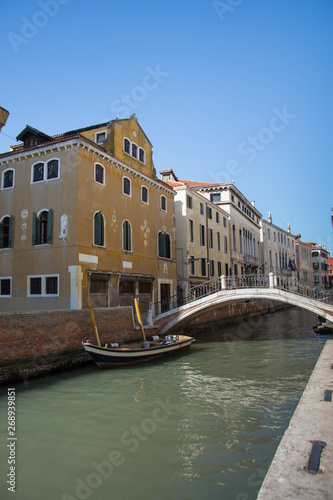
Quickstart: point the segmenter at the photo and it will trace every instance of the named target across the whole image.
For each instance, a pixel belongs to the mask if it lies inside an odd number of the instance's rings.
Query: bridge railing
[[[155,303],[150,303],[148,314],[148,322],[152,322],[152,318],[163,313],[182,306],[204,297],[223,290],[230,290],[244,288],[276,288],[323,302],[333,304],[333,290],[328,290],[321,287],[315,287],[307,285],[295,279],[270,273],[269,275],[255,275],[257,274],[234,276],[228,277],[224,276],[218,277],[191,288],[186,291],[181,290],[177,294]]]
[[[239,288],[248,288],[269,287],[269,278],[265,275],[242,275],[240,276],[228,277],[224,276],[218,277],[191,288],[186,291],[181,290],[176,294],[170,297],[155,303],[150,303],[150,308],[149,313],[154,316],[161,314],[170,310],[187,304],[194,301],[222,290],[229,290]]]
[[[282,279],[278,277],[275,277],[275,287],[292,293],[314,299],[323,302],[331,304],[333,303],[333,290],[328,289],[318,286],[311,286],[303,283],[295,279],[290,278],[288,279]]]

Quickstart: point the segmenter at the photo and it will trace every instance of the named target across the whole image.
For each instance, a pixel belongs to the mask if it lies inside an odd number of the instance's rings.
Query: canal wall
[[[90,358],[82,348],[82,342],[89,340],[94,342],[94,336],[88,309],[73,310],[18,312],[0,313],[0,383],[12,380],[25,380],[29,378],[54,371],[66,369],[90,362]],[[100,308],[94,309],[95,316],[102,345],[108,342],[123,342],[141,339],[140,329],[135,325],[132,307],[117,307],[115,308]],[[184,333],[193,334],[198,333],[202,330],[221,328],[224,324],[237,321],[258,314],[263,314],[280,306],[269,301],[250,301],[242,303],[230,304],[193,320]],[[148,336],[158,334],[163,324],[151,327],[144,326]]]
[[[12,380],[25,380],[30,377],[45,373],[70,367],[89,361],[89,357],[82,348],[82,342],[89,340],[95,343],[92,326],[88,309],[74,310],[21,312],[0,313],[0,382]],[[132,307],[94,309],[99,334],[102,345],[108,342],[131,341],[141,338],[140,330],[135,326]],[[157,330],[151,327],[148,332],[153,335]]]
[[[258,495],[257,500],[298,500],[324,500],[333,498],[333,404],[332,400],[333,382],[333,340],[328,340],[325,345],[288,427],[281,441]]]

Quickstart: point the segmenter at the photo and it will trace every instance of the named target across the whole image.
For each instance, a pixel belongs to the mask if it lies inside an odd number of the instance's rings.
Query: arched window
[[[0,224],[0,248],[2,249],[7,248],[11,248],[12,246],[12,216],[5,216],[1,219]]]
[[[95,214],[94,219],[94,244],[97,245],[103,246],[104,244],[104,218],[101,212],[100,211]]]
[[[131,251],[132,250],[131,243],[131,225],[129,221],[125,220],[123,223],[123,250],[127,251]]]
[[[9,188],[14,187],[14,170],[12,169],[7,169],[9,170],[5,170],[2,175],[2,189],[6,189]]]
[[[136,144],[132,143],[132,156],[135,158],[137,158],[137,152],[138,148]]]
[[[143,148],[139,148],[139,160],[143,163],[145,163],[145,152]]]
[[[59,177],[59,160],[55,159],[53,159],[47,162],[47,179],[54,179]]]
[[[33,245],[51,244],[52,240],[52,209],[48,210],[42,210],[39,214],[33,213]]]
[[[165,196],[163,194],[161,197],[161,210],[166,211],[167,209],[167,201]]]
[[[126,177],[124,177],[123,180],[123,193],[129,196],[131,195],[131,180]]]
[[[95,182],[102,184],[104,184],[105,183],[104,178],[104,168],[103,166],[99,164],[95,164]]]
[[[141,201],[148,204],[148,191],[147,187],[143,186],[141,188]]]
[[[44,163],[40,162],[34,165],[33,166],[33,177],[32,181],[34,182],[38,182],[43,181],[44,177]]]
[[[169,258],[171,258],[171,249],[170,238],[169,234],[165,233],[164,233],[160,231],[158,234],[158,257]]]
[[[129,154],[130,154],[130,141],[126,138],[124,138],[124,151]]]

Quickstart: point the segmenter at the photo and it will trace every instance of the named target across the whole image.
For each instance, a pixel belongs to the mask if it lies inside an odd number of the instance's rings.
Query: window
[[[215,262],[216,261],[212,260],[210,262],[210,276],[213,277],[215,276]]]
[[[236,251],[237,251],[236,236],[236,229],[235,225],[232,226],[232,230],[233,246],[233,250]]]
[[[2,189],[4,189],[10,188],[14,187],[14,170],[10,169],[6,169],[2,174],[2,185],[1,183]]]
[[[28,291],[28,296],[59,296],[59,275],[45,275],[43,276],[28,276],[28,283],[27,287]]]
[[[126,251],[130,251],[132,250],[131,243],[131,225],[129,221],[125,220],[123,223],[123,250]]]
[[[227,221],[226,217],[223,217],[223,225],[226,229],[227,227]]]
[[[32,166],[32,183],[40,182],[46,180],[50,180],[54,179],[59,178],[59,159],[50,159],[47,163],[39,162]]]
[[[95,214],[94,219],[94,245],[104,246],[104,218],[101,212],[100,211]]]
[[[214,248],[213,237],[213,229],[209,229],[209,248],[212,249]]]
[[[139,148],[139,158],[140,162],[145,163],[145,152],[143,148]]]
[[[221,201],[221,193],[212,193],[214,194],[210,194],[210,200],[213,202],[217,202]]]
[[[167,201],[165,196],[163,194],[161,197],[161,210],[166,211],[167,209]]]
[[[200,203],[200,214],[203,215],[205,214],[204,209],[204,204],[202,203]]]
[[[227,254],[228,254],[228,240],[227,236],[224,236],[224,253]]]
[[[125,194],[129,196],[131,196],[131,180],[126,177],[124,177],[123,180],[123,194]]]
[[[124,151],[129,154],[130,154],[130,141],[126,138],[124,138]]]
[[[200,244],[201,246],[205,246],[205,229],[204,225],[200,224]]]
[[[211,219],[212,219],[212,209],[209,207],[207,207],[208,214],[208,218]]]
[[[221,276],[222,274],[222,264],[219,260],[218,262],[218,276]]]
[[[141,201],[148,204],[149,200],[148,195],[148,189],[144,186],[142,186],[141,189]]]
[[[137,158],[137,152],[138,148],[136,144],[132,143],[132,156],[135,158]]]
[[[52,240],[52,214],[53,212],[51,208],[50,210],[44,210],[38,213],[40,214],[33,213],[33,225],[32,244],[34,245],[51,244]]]
[[[103,166],[99,164],[95,164],[95,182],[99,183],[104,185],[104,168]]]
[[[194,257],[195,256],[191,255],[189,260],[190,264],[190,275],[195,275],[195,262]]]
[[[106,139],[106,131],[102,131],[104,132],[99,132],[95,133],[95,142],[98,144],[102,144]]]
[[[165,233],[162,233],[161,230],[158,234],[158,257],[171,258],[171,249],[170,238],[169,234]]]
[[[193,220],[189,219],[189,239],[190,243],[194,243],[194,224]]]
[[[217,232],[217,249],[220,253],[221,249],[221,237],[220,232]]]
[[[220,224],[218,223],[220,223],[220,215],[217,211],[216,214],[216,223]]]
[[[44,164],[42,163],[38,163],[33,166],[33,182],[36,182],[43,181],[44,177]]]
[[[59,161],[55,159],[48,161],[47,164],[47,179],[53,179],[58,178],[58,173]]]
[[[203,277],[207,276],[206,265],[206,258],[201,258],[201,273]]]
[[[270,230],[268,227],[268,238],[270,241],[271,237]]]
[[[0,296],[3,297],[10,297],[11,295],[11,278],[9,277],[3,277],[5,278],[0,278]]]
[[[191,196],[187,195],[187,208],[192,209],[193,209],[193,198]]]
[[[1,219],[0,224],[0,247],[1,249],[10,248],[12,247],[12,225],[13,217],[11,216],[5,216]]]

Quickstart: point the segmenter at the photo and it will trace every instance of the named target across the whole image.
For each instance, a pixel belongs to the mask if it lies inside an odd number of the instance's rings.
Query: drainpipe
[[[208,282],[210,279],[210,264],[209,243],[209,237],[208,218],[208,206],[206,201],[206,240],[207,258],[207,272]]]

